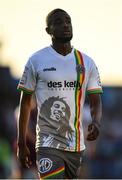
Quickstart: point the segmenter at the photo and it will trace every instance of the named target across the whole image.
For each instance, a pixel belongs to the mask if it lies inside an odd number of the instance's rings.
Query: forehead
[[[55,20],[60,19],[71,19],[69,15],[65,12],[56,12],[50,16],[48,20],[48,23],[53,23]]]
[[[57,104],[64,105],[64,103],[60,101],[56,100],[58,101],[56,101],[52,104]]]

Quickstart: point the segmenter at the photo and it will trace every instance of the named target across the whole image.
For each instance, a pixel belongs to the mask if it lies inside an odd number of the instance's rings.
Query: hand
[[[99,128],[97,124],[96,123],[92,123],[88,126],[88,130],[89,132],[87,136],[87,140],[90,141],[96,140],[99,134]]]
[[[17,152],[17,156],[19,160],[22,167],[30,168],[30,167],[32,163],[30,157],[30,152],[27,146],[25,145],[23,146],[18,146]]]

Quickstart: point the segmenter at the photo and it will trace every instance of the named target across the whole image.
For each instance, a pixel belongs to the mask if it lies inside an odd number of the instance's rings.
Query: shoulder
[[[40,60],[38,59],[43,59],[43,57],[47,56],[48,48],[50,47],[47,47],[43,48],[35,52],[30,55],[29,60],[33,63],[36,61]]]
[[[95,63],[94,61],[90,56],[83,52],[79,50],[75,49],[76,51],[80,53],[83,59],[85,65],[90,67],[96,64]]]
[[[43,48],[35,52],[30,55],[27,62],[27,66],[30,66],[34,68],[35,69],[36,69],[45,62],[45,61],[48,56],[48,51],[49,47],[44,47],[46,48]]]

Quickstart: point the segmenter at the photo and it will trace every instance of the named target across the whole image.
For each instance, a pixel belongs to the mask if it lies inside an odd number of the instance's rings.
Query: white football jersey
[[[47,147],[58,148],[63,150],[74,151],[81,151],[85,149],[82,122],[83,107],[86,94],[95,93],[102,93],[102,89],[99,75],[98,70],[94,62],[91,58],[84,54],[73,48],[71,52],[65,56],[58,53],[50,46],[40,50],[32,55],[29,59],[26,65],[21,79],[17,88],[24,91],[27,93],[35,93],[37,102],[38,110],[37,122],[36,131],[36,147]]]

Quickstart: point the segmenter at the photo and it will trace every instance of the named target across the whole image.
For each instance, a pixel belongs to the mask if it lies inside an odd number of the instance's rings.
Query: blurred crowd
[[[100,135],[97,141],[95,142],[90,143],[86,142],[87,150],[85,158],[86,167],[87,171],[84,175],[89,178],[98,179],[122,179],[122,129],[121,131],[122,125],[122,87],[116,87],[112,86],[110,87],[103,87],[104,92],[102,96],[103,108],[103,114],[101,128]],[[86,102],[86,112],[84,118],[84,123],[87,125],[88,120],[90,119],[88,116],[88,105]]]
[[[97,141],[93,142],[86,142],[86,151],[84,155],[84,160],[82,175],[83,178],[111,179],[118,178],[122,178],[122,130],[121,132],[122,123],[121,119],[122,115],[122,109],[121,111],[122,103],[122,87],[109,87],[105,86],[107,87],[103,87],[104,92],[102,96],[103,108],[103,115],[101,128],[100,135]],[[31,118],[29,125],[29,129],[27,135],[27,141],[31,151],[32,159],[33,163],[31,169],[23,169],[17,160],[16,156],[16,152],[17,142],[16,143],[17,135],[17,122],[18,110],[20,94],[17,90],[17,86],[19,79],[16,79],[12,76],[8,67],[2,67],[1,65],[0,70],[0,130],[0,178],[4,179],[13,178],[15,179],[20,178],[36,179],[38,178],[36,170],[36,166],[34,146],[35,140],[35,131],[36,117],[37,111],[34,104],[32,109]],[[91,119],[88,104],[88,100],[86,100],[84,110],[84,119],[83,124],[85,137],[87,134],[87,127]]]

